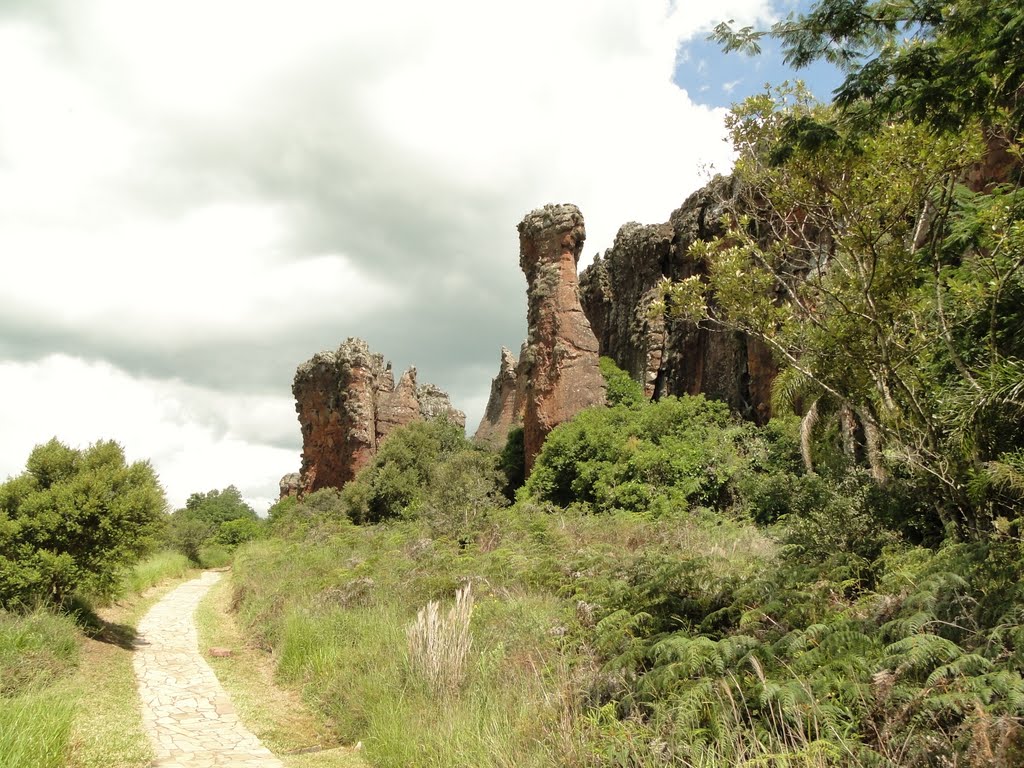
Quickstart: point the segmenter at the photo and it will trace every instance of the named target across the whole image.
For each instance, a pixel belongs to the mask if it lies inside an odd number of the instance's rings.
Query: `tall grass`
[[[473,607],[472,587],[468,584],[456,592],[454,604],[446,614],[442,614],[438,601],[429,601],[427,605],[418,611],[416,620],[407,627],[410,665],[413,671],[424,679],[436,695],[452,695],[465,680],[467,659],[472,643],[470,624]]]
[[[74,668],[78,658],[78,637],[76,627],[71,619],[42,609],[38,609],[26,615],[20,615],[0,611],[0,696],[10,697],[44,687],[67,674]]]
[[[75,702],[56,692],[32,692],[11,698],[0,697],[0,766],[7,768],[59,768],[66,765],[70,732],[75,709]]]
[[[64,765],[68,748],[69,735],[75,707],[74,701],[53,691],[52,685],[72,672],[77,662],[79,650],[77,630],[70,618],[39,609],[24,616],[0,611],[0,766],[7,768],[45,768]]]
[[[614,754],[638,754],[640,737],[656,743],[657,733],[640,728],[620,734],[611,719],[597,727],[586,719],[615,681],[599,667],[584,639],[592,631],[579,626],[579,611],[588,611],[565,585],[579,583],[583,564],[599,569],[629,552],[655,546],[668,551],[699,551],[724,571],[746,574],[774,555],[769,540],[749,526],[690,515],[658,522],[633,515],[581,516],[534,508],[503,510],[501,521],[482,530],[468,545],[431,535],[429,527],[412,520],[375,527],[340,524],[299,541],[272,539],[249,543],[238,550],[233,568],[234,602],[248,635],[274,654],[282,682],[297,688],[334,723],[342,743],[363,742],[367,758],[376,766],[584,766],[645,764],[615,762]],[[444,605],[459,588],[465,589],[455,604]]]
[[[136,564],[124,577],[122,583],[122,593],[131,595],[140,593],[168,579],[181,577],[187,574],[191,566],[187,557],[179,552],[171,550],[164,550],[153,554]]]

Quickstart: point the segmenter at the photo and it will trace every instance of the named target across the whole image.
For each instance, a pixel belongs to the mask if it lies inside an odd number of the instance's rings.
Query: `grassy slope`
[[[39,648],[16,648],[15,663],[23,670],[36,670],[35,679],[0,697],[0,764],[7,768],[42,768],[62,766],[73,768],[139,768],[151,764],[152,752],[142,728],[130,648],[134,625],[149,607],[191,573],[182,558],[161,553],[141,563],[126,579],[126,598],[95,613],[87,636],[67,617],[42,614],[46,624],[33,633]],[[16,646],[7,636],[0,639],[0,656]],[[27,621],[9,615],[6,619],[24,632]]]
[[[593,663],[594,649],[576,644],[589,634],[587,611],[567,584],[599,576],[607,563],[623,558],[642,558],[645,551],[700,552],[731,573],[763,568],[773,555],[772,545],[751,526],[702,524],[690,516],[656,523],[631,515],[595,517],[519,511],[506,513],[464,549],[455,542],[432,538],[416,522],[361,528],[343,525],[302,542],[266,541],[248,545],[235,562],[240,619],[255,640],[274,650],[281,681],[302,691],[305,698],[332,720],[342,741],[363,741],[367,758],[374,766],[525,766],[584,765],[602,745],[590,738],[596,730],[587,720],[585,700],[602,674]],[[456,695],[434,694],[409,662],[406,629],[426,601],[440,598],[443,614],[456,586],[469,582],[477,598],[472,621],[473,641],[464,683]]]
[[[197,610],[200,649],[230,695],[241,718],[249,729],[290,768],[357,768],[365,765],[357,751],[339,745],[326,723],[305,706],[296,692],[280,688],[275,682],[273,663],[267,654],[247,643],[230,612],[231,590],[230,578],[226,578],[213,587]],[[208,653],[211,647],[228,648],[231,652],[231,657],[213,657]],[[311,750],[300,755],[295,752]]]

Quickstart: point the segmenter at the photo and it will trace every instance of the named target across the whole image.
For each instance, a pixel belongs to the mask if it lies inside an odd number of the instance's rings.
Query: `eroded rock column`
[[[519,376],[526,375],[524,423],[525,463],[528,475],[545,438],[552,429],[585,408],[605,404],[605,384],[598,365],[598,342],[580,304],[576,266],[586,237],[583,216],[574,204],[546,205],[528,214],[518,226],[520,237],[520,263],[528,282],[528,335],[526,351],[519,363]]]

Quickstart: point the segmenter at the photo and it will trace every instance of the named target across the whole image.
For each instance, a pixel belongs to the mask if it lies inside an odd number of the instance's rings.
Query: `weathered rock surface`
[[[281,478],[279,486],[280,490],[279,500],[291,496],[298,496],[301,488],[301,477],[299,473],[292,472],[285,475]]]
[[[474,437],[474,442],[481,446],[494,450],[499,450],[505,445],[509,431],[514,427],[522,426],[525,408],[525,394],[526,376],[520,377],[518,362],[510,350],[502,346],[499,373],[492,381],[488,402],[482,418]]]
[[[626,224],[618,232],[613,247],[597,258],[580,276],[581,303],[598,339],[600,355],[607,355],[644,386],[648,397],[701,393],[723,401],[744,416],[761,424],[770,417],[770,391],[777,369],[770,352],[762,343],[740,334],[709,329],[663,315],[651,316],[649,309],[663,279],[679,280],[702,272],[702,266],[687,256],[688,247],[697,240],[709,240],[722,233],[720,220],[738,194],[733,180],[728,177],[717,177],[705,187],[691,195],[666,223],[653,225]]]
[[[585,238],[583,215],[575,205],[546,205],[528,214],[518,226],[520,237],[520,263],[528,282],[528,336],[526,349],[519,362],[517,376],[525,376],[524,438],[526,471],[528,475],[547,434],[557,425],[569,419],[581,410],[605,402],[605,384],[598,365],[598,342],[581,306],[576,268]]]
[[[444,416],[461,426],[465,424],[465,415],[453,407],[446,393],[431,385],[416,386],[416,368],[410,368],[400,378],[396,387],[391,366],[380,354],[371,353],[365,341],[350,337],[335,351],[320,352],[298,367],[293,383],[293,392],[303,437],[302,462],[299,493],[304,494],[326,487],[340,488],[372,459],[381,443],[395,428],[417,421]]]

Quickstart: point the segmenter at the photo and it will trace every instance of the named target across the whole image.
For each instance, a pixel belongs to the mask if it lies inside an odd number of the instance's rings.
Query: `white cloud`
[[[31,447],[55,437],[72,447],[82,447],[101,439],[115,439],[123,445],[130,460],[149,459],[157,469],[172,507],[181,507],[190,493],[236,484],[250,502],[265,510],[267,497],[276,496],[277,480],[284,472],[298,469],[298,447],[291,449],[266,444],[288,417],[297,425],[291,397],[227,395],[178,382],[136,378],[106,363],[88,363],[68,356],[50,356],[32,363],[0,362],[0,378],[4,383],[4,397],[0,399],[0,422],[5,436],[0,446],[0,478],[22,472]]]
[[[714,7],[654,0],[523,0],[518,3],[321,0],[255,3],[250,0],[39,0],[0,18],[0,337],[18,350],[18,360],[0,364],[3,373],[1,469],[16,471],[33,445],[53,433],[78,444],[106,436],[121,440],[133,455],[153,458],[173,497],[234,482],[251,494],[270,494],[280,474],[297,468],[295,453],[272,447],[299,433],[286,385],[296,362],[353,334],[390,340],[380,351],[400,368],[414,361],[440,383],[456,381],[472,429],[478,421],[501,344],[517,349],[524,330],[524,282],[518,270],[515,225],[526,211],[548,202],[576,202],[585,214],[589,236],[585,258],[608,246],[625,221],[662,221],[700,183],[702,166],[729,167],[720,111],[701,107],[670,81],[681,43],[726,17],[743,24],[772,17],[770,4],[757,0],[726,0]],[[455,322],[453,308],[463,303],[468,319]]]

